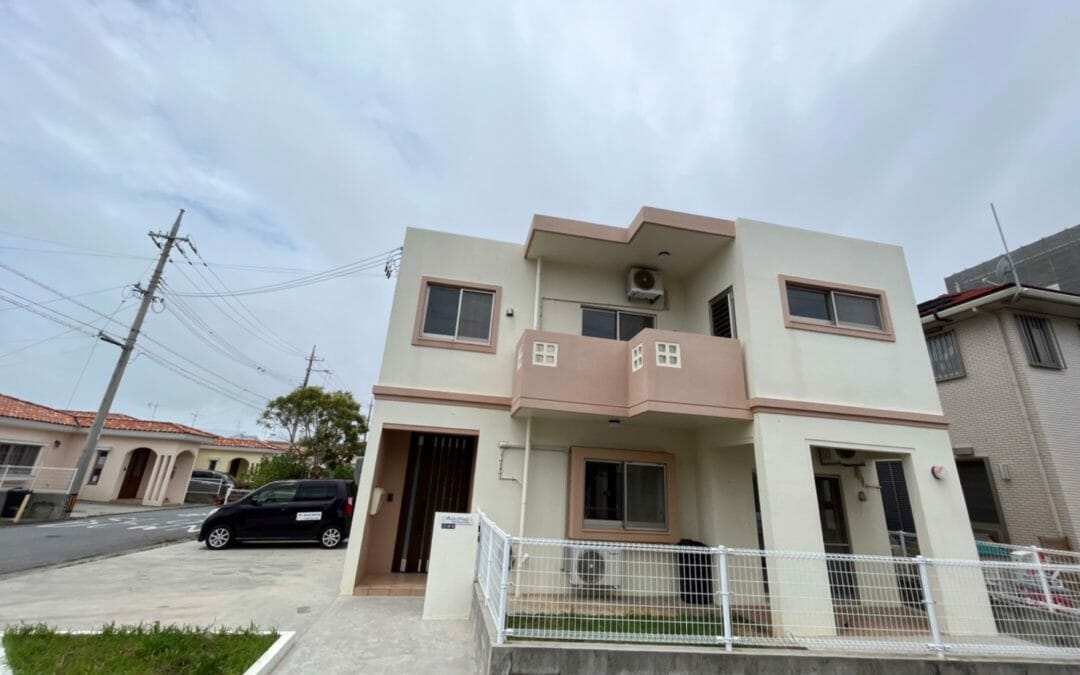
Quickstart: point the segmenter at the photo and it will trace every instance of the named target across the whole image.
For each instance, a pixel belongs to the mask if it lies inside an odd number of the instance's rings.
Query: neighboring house
[[[283,453],[287,448],[287,444],[244,437],[219,437],[200,448],[194,468],[214,470],[227,473],[235,478],[263,460]]]
[[[365,585],[401,572],[421,575],[440,562],[428,559],[434,511],[483,511],[512,534],[560,539],[671,543],[687,539],[739,547],[890,555],[886,519],[871,463],[879,459],[899,459],[909,490],[924,554],[972,560],[977,555],[955,470],[935,480],[931,469],[954,461],[901,248],[743,219],[732,221],[644,207],[628,229],[536,215],[524,245],[417,229],[407,230],[368,439],[368,447],[341,587],[343,593],[364,593]],[[829,578],[796,578],[782,566],[769,571],[769,584],[798,586],[808,602],[829,596]]]
[[[1080,225],[1076,225],[1050,236],[1019,248],[1012,252],[1012,259],[1018,269],[1020,284],[1080,294]],[[1009,273],[1005,279],[998,272],[1007,269],[998,257],[945,277],[945,285],[948,292],[953,293],[983,288],[991,284],[1012,283],[1016,280]]]
[[[1074,548],[1080,541],[1080,295],[1047,289],[1007,285],[986,287],[942,296],[918,305],[944,411],[950,422],[950,435],[972,525],[977,537],[1024,545],[1036,544],[1056,548]]]
[[[91,466],[79,491],[80,500],[99,501],[131,500],[147,505],[183,503],[192,470],[199,456],[227,451],[247,462],[277,452],[267,443],[253,454],[231,446],[236,439],[221,438],[211,433],[175,422],[144,420],[113,412],[108,416]],[[0,494],[14,488],[29,488],[35,491],[30,517],[46,518],[58,515],[66,500],[77,463],[95,414],[91,412],[62,410],[0,394]]]

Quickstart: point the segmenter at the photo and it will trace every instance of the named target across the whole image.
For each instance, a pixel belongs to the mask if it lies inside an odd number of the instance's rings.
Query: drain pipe
[[[533,420],[531,412],[526,419],[523,465],[518,531],[518,537],[524,538],[526,533],[526,519],[528,499],[529,475],[531,461]],[[542,258],[537,257],[534,296],[533,330],[540,330],[540,306],[542,271]],[[515,579],[515,598],[521,595],[521,574],[524,561],[524,557],[519,550]]]

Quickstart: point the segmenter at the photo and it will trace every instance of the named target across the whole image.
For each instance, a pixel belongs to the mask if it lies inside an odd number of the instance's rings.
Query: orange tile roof
[[[266,441],[257,439],[229,437],[215,437],[208,445],[219,447],[247,448],[275,452],[282,452],[288,447],[281,447],[281,444],[273,441]]]
[[[252,439],[219,437],[209,432],[186,425],[167,421],[143,420],[121,413],[110,413],[106,419],[105,428],[109,430],[160,433],[183,434],[211,439],[205,444],[226,447],[242,447],[276,451],[282,451],[288,447],[275,442]],[[89,428],[92,424],[95,416],[95,412],[57,409],[5,395],[0,394],[0,418],[6,418],[80,428]]]

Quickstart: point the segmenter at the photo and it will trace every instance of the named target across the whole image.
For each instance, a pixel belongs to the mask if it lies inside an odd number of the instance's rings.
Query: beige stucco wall
[[[249,468],[253,467],[263,460],[278,454],[266,452],[253,449],[229,448],[224,449],[203,447],[199,449],[194,468],[201,469],[210,469],[210,460],[215,459],[219,460],[214,470],[228,472],[229,464],[235,459],[245,459],[249,464]]]
[[[523,260],[523,246],[411,228],[406,233],[403,255],[394,297],[379,383],[385,385],[428,388],[481,394],[509,396],[512,383],[512,354],[521,331],[531,326],[535,276],[533,263]],[[415,346],[411,344],[420,296],[421,276],[503,286],[498,329],[498,358],[485,353]],[[507,308],[515,309],[515,317],[504,316]]]
[[[170,504],[182,501],[190,475],[191,466],[198,445],[195,441],[154,438],[150,436],[117,435],[106,430],[99,439],[98,450],[110,451],[97,485],[88,485],[92,470],[88,471],[79,493],[80,499],[92,501],[109,501],[117,498],[132,451],[144,447],[154,451],[143,477],[138,495],[140,499],[146,496],[154,463],[159,456],[175,456],[185,452],[190,454],[192,461],[183,458],[171,467],[168,485],[162,494]],[[0,421],[0,441],[22,442],[41,445],[37,467],[75,468],[87,436],[83,431],[71,432],[65,429],[54,429],[36,425]]]
[[[735,245],[739,264],[735,299],[739,336],[744,345],[749,396],[789,399],[937,414],[941,411],[902,249],[898,247],[754,221],[738,219]],[[779,274],[877,289],[886,293],[896,340],[891,342],[785,328],[779,282]]]

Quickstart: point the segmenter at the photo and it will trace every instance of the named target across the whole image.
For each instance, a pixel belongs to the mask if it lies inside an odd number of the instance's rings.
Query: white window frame
[[[658,367],[681,368],[681,349],[678,343],[657,341],[655,344],[656,358],[656,363]]]
[[[538,341],[533,341],[532,364],[536,366],[549,367],[557,367],[558,363],[558,344],[554,343]]]
[[[457,285],[437,283],[428,283],[425,292],[425,298],[421,323],[420,338],[479,345],[491,345],[494,329],[494,319],[496,308],[496,293],[490,290],[471,287],[463,285]],[[447,288],[456,290],[458,294],[458,299],[455,317],[455,331],[453,336],[439,333],[430,333],[426,331],[426,322],[428,310],[430,306],[431,291],[433,287]],[[462,299],[465,292],[469,292],[487,295],[491,297],[491,307],[488,319],[488,338],[484,340],[459,335],[460,327]]]
[[[639,343],[631,349],[631,364],[632,372],[635,372],[643,368],[644,360],[644,343]]]

